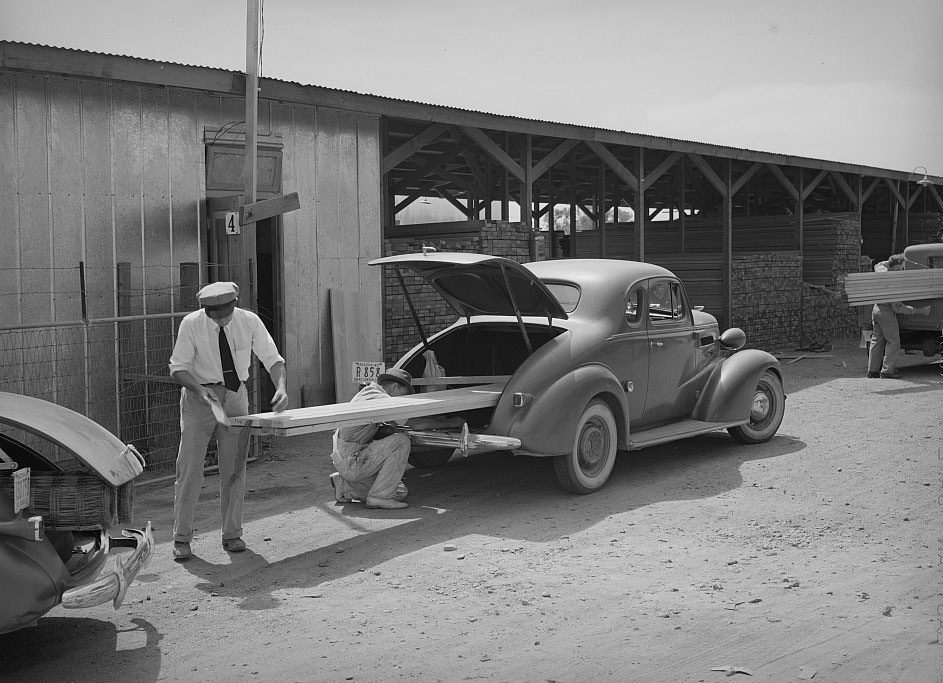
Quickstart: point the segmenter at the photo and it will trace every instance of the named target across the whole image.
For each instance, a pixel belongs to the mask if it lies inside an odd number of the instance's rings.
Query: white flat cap
[[[197,296],[200,306],[215,306],[229,303],[237,299],[239,294],[239,289],[237,284],[233,282],[217,282],[206,285],[197,292]]]

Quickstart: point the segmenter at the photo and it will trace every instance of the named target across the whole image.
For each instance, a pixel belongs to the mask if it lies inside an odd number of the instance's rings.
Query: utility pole
[[[260,48],[259,44],[261,17],[260,0],[247,0],[246,62],[245,145],[243,176],[245,190],[244,205],[256,203],[257,181],[257,133]],[[255,223],[243,226],[244,230],[242,242],[243,262],[248,288],[245,304],[253,310],[257,309],[255,241]]]

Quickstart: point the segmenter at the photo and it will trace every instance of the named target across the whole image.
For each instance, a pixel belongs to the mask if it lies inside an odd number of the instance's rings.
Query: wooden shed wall
[[[201,277],[205,282],[205,162],[204,131],[245,119],[243,98],[182,88],[5,71],[0,73],[0,287],[1,326],[28,326],[135,315],[150,316],[148,320],[85,326],[72,348],[35,337],[0,345],[5,388],[43,396],[93,415],[107,426],[115,425],[116,368],[133,365],[145,376],[165,376],[175,328],[171,318],[152,316],[188,310],[180,288],[181,263],[202,263]],[[283,144],[283,192],[298,192],[302,209],[283,215],[283,311],[292,405],[299,406],[304,386],[307,403],[334,399],[329,293],[335,287],[359,295],[368,333],[357,341],[381,354],[380,270],[361,267],[366,260],[380,255],[380,149],[378,116],[262,100],[259,105],[259,133],[281,136]],[[31,355],[30,376],[10,377],[7,369],[21,367],[24,353]],[[83,311],[80,263],[84,265],[85,307]],[[65,382],[56,379],[72,376],[79,381]],[[116,276],[118,263],[129,264]],[[120,296],[115,281],[123,278]]]
[[[365,267],[368,261],[381,255],[380,200],[380,155],[379,120],[377,116],[295,105],[271,104],[272,131],[284,139],[283,191],[299,193],[301,209],[283,215],[284,316],[285,349],[293,407],[335,402],[335,349],[354,360],[381,360],[382,351],[381,269]],[[330,292],[333,288],[344,292],[343,300],[355,302],[360,334],[332,340]]]

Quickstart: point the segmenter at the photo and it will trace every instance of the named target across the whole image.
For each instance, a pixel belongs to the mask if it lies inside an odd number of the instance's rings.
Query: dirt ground
[[[441,469],[407,471],[411,508],[393,513],[334,503],[327,477],[331,470],[327,435],[274,440],[250,468],[245,535],[250,551],[230,556],[221,549],[215,477],[210,477],[200,502],[193,560],[179,564],[170,559],[171,483],[138,487],[135,516],[154,523],[159,547],[120,609],[53,610],[35,627],[0,637],[0,679],[21,681],[486,681],[582,683],[592,681],[723,681],[791,681],[918,682],[943,680],[943,500],[943,377],[937,364],[905,367],[903,380],[865,379],[865,353],[851,344],[819,353],[782,353],[788,398],[785,422],[771,443],[743,447],[723,433],[621,455],[608,485],[596,495],[574,496],[557,487],[550,461],[497,454],[454,460]]]

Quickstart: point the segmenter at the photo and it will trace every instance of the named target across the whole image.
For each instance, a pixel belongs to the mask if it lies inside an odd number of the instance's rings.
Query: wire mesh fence
[[[225,278],[230,272],[224,264],[188,262],[166,265],[159,245],[147,244],[148,260],[122,241],[122,249],[132,252],[130,261],[102,262],[102,253],[89,251],[88,260],[57,267],[38,255],[15,257],[16,265],[6,266],[0,253],[0,343],[0,390],[48,400],[87,416],[145,455],[145,477],[173,472],[179,438],[179,385],[170,378],[168,365],[180,319],[197,307],[196,292],[207,275]],[[7,433],[68,470],[80,468],[69,455],[48,442],[0,424],[0,435]],[[209,466],[216,464],[215,446],[211,440],[205,463]],[[257,370],[250,368],[250,404],[254,402],[253,388]]]
[[[169,377],[167,365],[173,346],[177,322],[184,313],[14,327],[0,328],[0,390],[48,400],[85,415],[111,431],[123,441],[134,445],[145,457],[147,474],[167,473],[173,470],[179,436],[179,386]],[[46,450],[43,454],[59,462],[64,461],[63,455]],[[49,447],[32,438],[28,443],[42,452]]]

